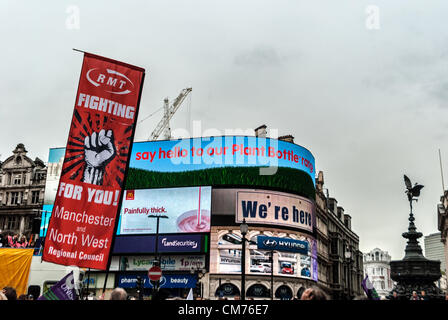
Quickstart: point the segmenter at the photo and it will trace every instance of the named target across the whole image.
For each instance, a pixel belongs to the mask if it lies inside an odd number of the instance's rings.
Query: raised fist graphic
[[[116,154],[115,148],[113,142],[113,133],[111,129],[106,132],[103,128],[98,134],[94,132],[89,136],[85,136],[84,147],[86,165],[84,170],[83,181],[84,182],[97,185],[102,185],[106,166],[115,156]]]

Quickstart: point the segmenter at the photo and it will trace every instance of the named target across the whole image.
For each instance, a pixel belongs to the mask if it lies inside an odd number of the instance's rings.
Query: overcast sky
[[[409,206],[404,191],[403,173],[425,186],[415,208],[417,229],[426,235],[437,231],[437,204],[443,194],[438,154],[440,147],[444,166],[448,172],[448,72],[448,29],[446,25],[446,1],[320,1],[278,0],[274,1],[198,1],[36,1],[2,0],[0,4],[0,121],[0,160],[5,160],[18,143],[24,143],[31,158],[38,157],[47,162],[49,148],[66,146],[83,55],[71,50],[77,48],[140,66],[147,70],[139,117],[143,119],[162,106],[164,97],[176,98],[181,89],[192,86],[193,92],[172,120],[172,128],[189,128],[192,120],[200,120],[203,129],[254,128],[262,124],[295,137],[295,142],[309,149],[315,157],[317,170],[323,170],[326,188],[352,218],[353,230],[360,236],[360,250],[366,252],[378,247],[389,252],[394,260],[404,257],[405,240],[400,235],[407,230]],[[135,141],[147,140],[162,115],[161,111],[137,126]]]

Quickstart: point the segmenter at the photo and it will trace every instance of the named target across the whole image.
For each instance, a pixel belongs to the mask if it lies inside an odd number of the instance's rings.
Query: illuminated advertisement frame
[[[156,233],[157,223],[156,219],[148,219],[152,215],[162,215],[168,217],[159,221],[159,234],[180,233],[207,233],[210,231],[211,209],[211,187],[204,187],[163,188],[153,189],[146,189],[126,190],[124,194],[116,235],[145,234],[152,234]]]

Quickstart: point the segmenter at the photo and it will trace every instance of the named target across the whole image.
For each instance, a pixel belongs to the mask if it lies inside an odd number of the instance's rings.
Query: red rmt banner
[[[63,166],[53,210],[44,245],[43,260],[58,264],[105,270],[108,266],[108,260],[119,207],[134,134],[145,70],[141,68],[85,52]]]

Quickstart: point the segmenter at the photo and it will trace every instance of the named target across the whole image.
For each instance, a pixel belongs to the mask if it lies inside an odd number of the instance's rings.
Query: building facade
[[[43,161],[36,157],[34,161],[27,156],[27,151],[23,144],[18,144],[13,151],[13,154],[4,161],[0,163],[0,229],[2,234],[12,234],[25,235],[28,239],[32,233],[38,233],[32,228],[35,223],[35,218],[39,218],[43,203],[46,175],[47,169]]]
[[[391,278],[391,270],[390,265],[391,257],[387,251],[383,251],[378,248],[376,248],[368,253],[364,254],[363,258],[364,268],[364,276],[368,275],[370,281],[373,285],[379,296],[383,299],[385,299],[393,288],[393,282]]]
[[[431,260],[436,260],[441,261],[441,271],[442,277],[438,280],[437,285],[441,290],[446,290],[447,288],[446,268],[445,251],[444,243],[442,242],[441,233],[435,233],[424,237],[425,257]]]
[[[438,229],[440,232],[440,239],[443,245],[444,249],[444,261],[445,269],[448,264],[448,243],[447,239],[448,231],[448,221],[447,217],[448,209],[448,191],[445,191],[443,196],[440,197],[440,202],[437,206],[438,222]],[[446,280],[446,272],[444,276],[442,272],[442,278],[445,277]]]
[[[359,249],[359,236],[351,229],[351,216],[344,213],[344,209],[340,206],[335,198],[330,198],[328,189],[324,189],[324,179],[323,172],[319,172],[316,182],[316,232],[318,241],[319,273],[320,281],[327,286],[331,296],[334,300],[352,299],[356,297],[364,295],[361,285],[363,274],[363,262],[362,253]]]

